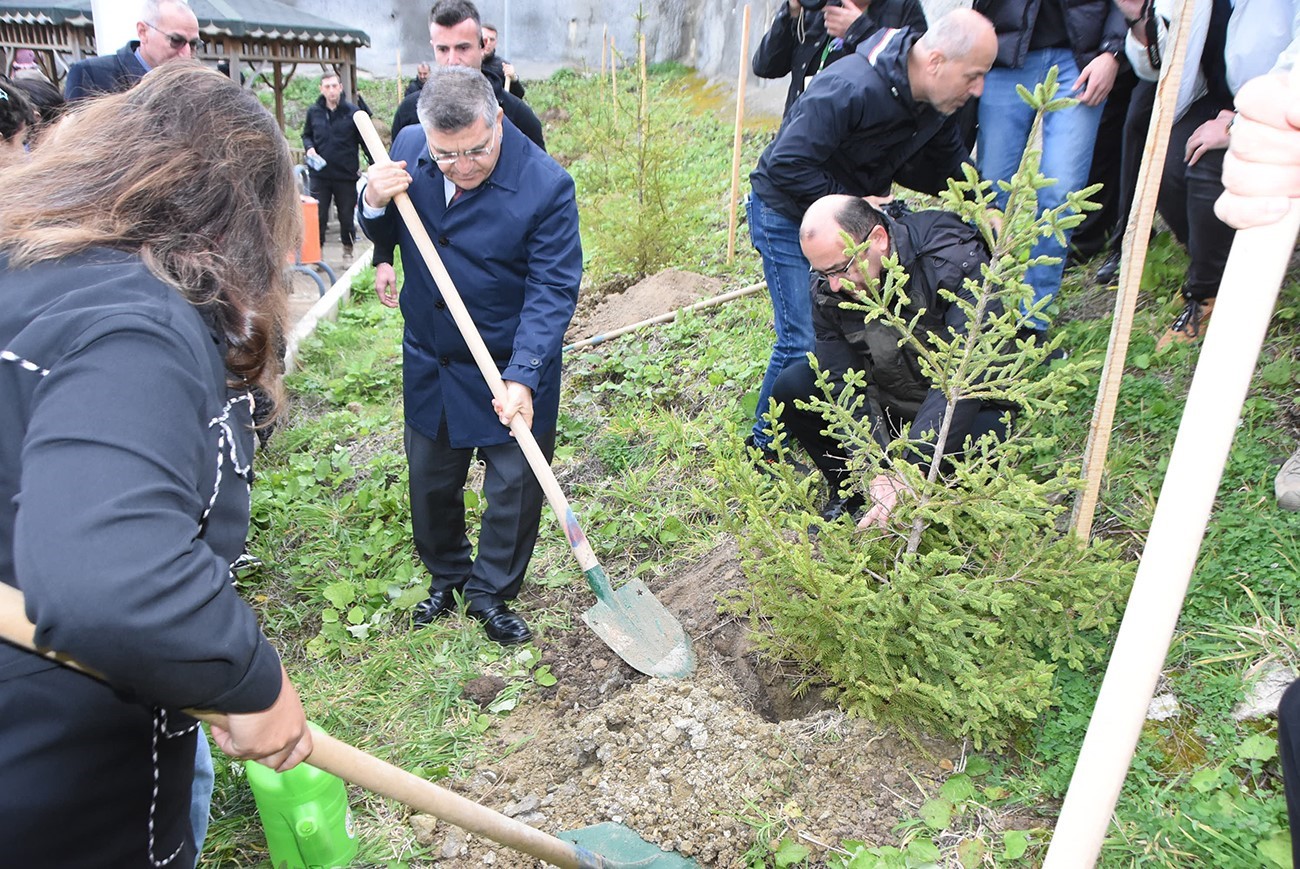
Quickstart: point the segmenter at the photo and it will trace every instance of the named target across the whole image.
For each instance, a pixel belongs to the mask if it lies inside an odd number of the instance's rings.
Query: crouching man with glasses
[[[190,60],[202,51],[197,18],[185,0],[145,0],[136,27],[137,37],[113,54],[90,58],[77,62],[70,67],[65,82],[65,97],[70,102],[106,93],[117,93],[131,89],[149,70],[179,59]]]
[[[391,282],[376,280],[381,303],[401,309],[405,322],[403,345],[405,444],[409,467],[412,528],[417,553],[430,574],[429,597],[415,608],[413,622],[418,628],[456,609],[458,595],[492,640],[506,645],[531,640],[528,624],[507,606],[518,596],[536,541],[544,495],[508,427],[516,413],[526,421],[548,459],[553,452],[559,401],[562,340],[575,308],[583,267],[574,183],[566,171],[504,118],[490,83],[476,68],[436,66],[418,99],[419,124],[404,128],[393,142],[391,160],[370,167],[361,202],[361,226],[377,247],[400,245],[405,281],[398,296]],[[410,196],[506,385],[505,405],[495,402],[443,298],[391,199],[402,191]],[[463,490],[474,453],[485,465],[483,493],[487,503],[477,537],[477,555],[468,540]]]
[[[859,309],[840,307],[878,292],[884,277],[883,259],[895,254],[908,279],[905,289],[908,302],[902,313],[923,342],[966,332],[966,312],[939,292],[944,289],[970,302],[974,299],[963,285],[966,278],[981,282],[981,267],[990,256],[976,229],[953,214],[938,209],[913,212],[894,220],[858,197],[832,194],[812,203],[800,226],[800,246],[812,269],[812,320],[818,366],[829,373],[836,389],[850,369],[866,374],[867,392],[860,413],[869,419],[875,439],[884,447],[909,423],[912,443],[905,460],[929,464],[948,399],[922,372],[917,352],[897,329]],[[814,461],[827,482],[830,498],[822,515],[827,522],[862,512],[859,527],[884,526],[905,488],[901,479],[884,468],[866,485],[867,497],[850,484],[846,451],[836,438],[825,433],[826,422],[818,412],[798,407],[819,392],[812,367],[806,356],[785,368],[777,378],[772,397],[784,406],[780,421]],[[989,432],[1005,437],[1004,415],[1011,406],[1000,402],[958,401],[943,455],[958,453],[967,436],[974,440]],[[852,248],[869,243],[855,258]]]

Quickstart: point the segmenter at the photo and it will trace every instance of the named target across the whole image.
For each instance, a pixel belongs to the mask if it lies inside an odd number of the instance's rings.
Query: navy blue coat
[[[582,273],[582,256],[574,183],[569,174],[504,118],[500,159],[486,182],[446,206],[444,176],[429,156],[424,132],[419,124],[403,129],[392,145],[391,159],[405,162],[413,178],[409,194],[503,378],[533,389],[534,433],[553,431],[558,415],[563,335],[574,312]],[[412,238],[391,203],[382,217],[361,219],[362,228],[378,248],[400,245],[405,279],[399,299],[406,326],[403,339],[405,416],[408,424],[433,440],[445,416],[452,448],[497,445],[511,438],[492,408],[490,392]]]
[[[65,83],[65,97],[69,102],[106,93],[116,93],[130,89],[144,76],[146,70],[135,53],[140,44],[138,40],[133,40],[113,54],[89,58],[75,63],[69,68]]]
[[[838,61],[813,78],[807,90],[794,102],[775,139],[764,152],[751,176],[752,191],[767,205],[797,223],[812,203],[827,194],[886,195],[895,181],[914,190],[934,194],[945,188],[949,177],[958,177],[969,153],[962,140],[956,115],[946,116],[912,97],[907,75],[907,56],[922,31],[890,28],[877,32],[859,45],[855,53]]]

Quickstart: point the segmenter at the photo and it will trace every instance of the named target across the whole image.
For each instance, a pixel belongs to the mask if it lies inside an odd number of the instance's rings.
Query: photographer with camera
[[[926,31],[927,22],[919,0],[790,0],[779,7],[774,22],[752,57],[752,73],[761,78],[777,79],[789,75],[791,79],[784,110],[786,114],[814,75],[837,60],[854,53],[858,44],[883,27],[909,27],[919,32]]]

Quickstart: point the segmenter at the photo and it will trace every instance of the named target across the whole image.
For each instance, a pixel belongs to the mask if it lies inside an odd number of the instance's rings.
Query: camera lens
[[[827,0],[799,0],[800,4],[805,10],[814,11],[819,11],[827,5]]]

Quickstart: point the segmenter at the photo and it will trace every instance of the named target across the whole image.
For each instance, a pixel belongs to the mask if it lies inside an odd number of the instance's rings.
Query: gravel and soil
[[[719,610],[719,599],[746,586],[735,543],[727,539],[701,560],[647,582],[658,599],[677,616],[693,642],[699,666],[691,678],[679,681],[653,680],[631,669],[576,618],[593,601],[584,587],[558,591],[526,586],[522,603],[537,607],[560,607],[574,614],[572,629],[546,631],[535,641],[558,684],[532,693],[489,732],[479,765],[466,777],[443,784],[470,798],[553,834],[611,820],[627,826],[645,840],[712,866],[743,866],[760,837],[796,839],[818,857],[848,838],[875,844],[897,843],[892,827],[916,813],[961,760],[961,747],[932,739],[907,740],[894,731],[849,718],[749,644],[749,625]],[[700,276],[672,270],[603,299],[581,314],[568,338],[587,336],[670,311],[724,289]],[[539,862],[425,816],[410,819],[420,841],[431,848],[439,866],[534,866]],[[488,705],[504,683],[485,676],[465,684],[466,695]]]

